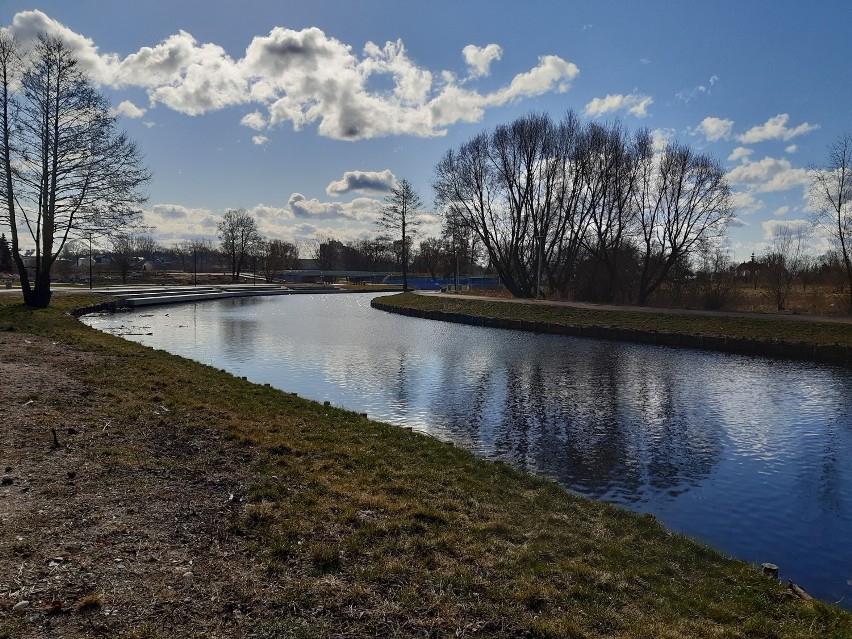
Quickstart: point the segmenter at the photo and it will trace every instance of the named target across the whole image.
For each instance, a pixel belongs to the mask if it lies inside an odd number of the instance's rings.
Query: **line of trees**
[[[725,172],[717,161],[674,142],[658,150],[647,129],[631,134],[617,124],[584,123],[570,111],[559,123],[546,114],[532,114],[480,134],[455,149],[448,150],[435,169],[434,187],[437,203],[454,224],[474,233],[485,249],[491,264],[510,293],[517,297],[535,297],[540,283],[554,295],[608,302],[630,300],[642,305],[667,281],[673,269],[696,251],[701,242],[723,236],[733,215]]]
[[[320,269],[375,270],[383,267],[401,270],[406,290],[410,267],[436,275],[484,267],[496,273],[512,296],[537,297],[541,291],[560,298],[645,304],[665,289],[668,296],[693,274],[711,266],[721,282],[721,245],[734,214],[724,170],[715,159],[680,143],[657,144],[648,130],[628,131],[619,124],[586,123],[570,111],[558,122],[546,114],[531,114],[483,132],[445,154],[434,169],[434,199],[443,216],[442,236],[413,242],[424,209],[420,197],[406,179],[393,186],[376,221],[385,235],[345,245],[329,238],[315,241],[312,254]],[[105,237],[111,245],[113,260],[125,279],[136,255],[148,250],[138,232],[144,185],[151,179],[136,145],[118,128],[108,100],[97,92],[69,47],[58,37],[42,35],[27,52],[6,32],[0,32],[0,223],[10,230],[10,241],[0,237],[0,267],[14,266],[18,271],[26,305],[41,307],[49,305],[52,266],[67,247]],[[814,222],[832,242],[832,253],[844,274],[850,313],[852,304],[852,138],[847,133],[829,147],[826,165],[811,168]],[[269,279],[296,262],[298,246],[261,237],[254,219],[242,209],[228,211],[218,226],[221,253],[227,257],[233,280],[250,265]],[[783,309],[795,279],[808,277],[802,235],[781,230],[761,258],[762,282],[778,309]],[[182,261],[191,252],[194,271],[200,259],[215,253],[206,240],[175,248]]]

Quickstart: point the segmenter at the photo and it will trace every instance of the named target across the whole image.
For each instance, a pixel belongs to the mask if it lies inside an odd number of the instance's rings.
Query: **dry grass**
[[[852,615],[816,602],[799,600],[754,569],[661,528],[654,520],[571,495],[557,485],[411,432],[231,377],[225,373],[90,330],[62,313],[82,302],[81,298],[57,299],[52,310],[34,311],[0,301],[0,355],[9,384],[2,385],[2,405],[15,410],[4,417],[0,466],[12,468],[13,483],[0,490],[0,637],[453,637],[852,637]],[[61,447],[52,447],[50,429],[56,427]],[[25,597],[30,603],[26,610],[12,610]]]

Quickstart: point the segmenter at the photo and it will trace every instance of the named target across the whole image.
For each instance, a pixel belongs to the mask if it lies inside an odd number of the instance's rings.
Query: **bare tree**
[[[764,293],[776,307],[779,312],[785,310],[786,304],[792,290],[795,279],[798,275],[804,263],[804,245],[807,238],[808,230],[803,226],[792,227],[788,225],[783,225],[775,228],[772,237],[771,242],[763,258],[763,267],[761,271],[761,278],[765,291]]]
[[[608,127],[592,123],[583,137],[583,148],[578,157],[583,188],[581,206],[588,212],[588,227],[583,237],[586,250],[605,271],[601,300],[607,302],[615,301],[621,274],[621,263],[627,252],[628,242],[635,229],[637,211],[633,204],[632,197],[635,191],[638,170],[641,165],[638,156],[650,142],[650,136],[642,131],[636,138],[637,151],[631,147],[627,135],[618,124]]]
[[[645,305],[649,297],[666,279],[673,266],[699,247],[701,242],[724,234],[733,215],[730,192],[723,167],[709,156],[697,154],[688,147],[674,143],[668,145],[658,157],[654,154],[649,135],[642,143],[640,177],[634,192],[638,215],[640,251],[640,269],[637,304]]]
[[[260,258],[261,270],[267,283],[272,283],[276,275],[280,274],[281,271],[295,268],[298,260],[299,250],[297,245],[276,239],[263,241],[259,245],[258,257]]]
[[[110,257],[113,264],[118,268],[122,278],[122,283],[126,283],[127,277],[136,255],[136,249],[134,239],[131,234],[120,234],[111,238],[111,246]]]
[[[229,209],[217,226],[221,249],[230,262],[232,281],[236,282],[248,259],[252,254],[261,238],[255,220],[243,209]]]
[[[421,221],[420,216],[422,212],[422,201],[408,180],[403,179],[392,188],[381,211],[381,216],[377,221],[378,225],[390,233],[395,233],[400,238],[401,246],[401,268],[403,280],[403,291],[408,291],[408,267],[411,238]]]
[[[819,227],[825,232],[837,249],[845,270],[849,300],[849,313],[852,314],[852,134],[846,133],[828,147],[828,158],[825,166],[811,169],[811,197],[816,210],[815,217]]]
[[[150,178],[137,145],[116,129],[116,120],[105,97],[97,92],[69,47],[58,37],[40,35],[33,51],[23,58],[8,31],[0,33],[0,219],[11,229],[12,255],[18,269],[25,303],[34,307],[48,307],[51,298],[50,277],[51,268],[68,239],[108,235],[131,225],[140,215],[139,205],[146,200],[140,189]],[[32,278],[23,257],[24,244],[34,244]]]

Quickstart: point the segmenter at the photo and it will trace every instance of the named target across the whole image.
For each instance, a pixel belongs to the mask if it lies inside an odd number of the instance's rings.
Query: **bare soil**
[[[171,423],[166,408],[139,415],[136,424],[118,426],[100,416],[98,390],[82,383],[76,371],[99,364],[99,357],[44,338],[0,334],[0,480],[0,637],[250,637],[256,594],[275,586],[263,579],[244,543],[227,532],[233,513],[241,508],[241,488],[249,479],[246,469],[248,452],[223,440],[221,433],[194,429],[192,435]]]

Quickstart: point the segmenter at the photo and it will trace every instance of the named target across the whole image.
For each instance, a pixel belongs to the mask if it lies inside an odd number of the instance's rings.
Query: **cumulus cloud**
[[[793,144],[786,147],[785,150],[786,153],[791,154],[796,153],[798,149],[797,145]]]
[[[736,211],[742,213],[752,213],[764,208],[764,201],[757,199],[753,193],[749,191],[738,191],[734,190],[731,195],[731,204]]]
[[[727,139],[730,137],[734,124],[733,120],[713,117],[707,117],[698,125],[698,131],[703,134],[708,141],[712,142]]]
[[[752,150],[745,147],[736,147],[731,153],[728,158],[729,161],[734,162],[741,161],[745,160],[750,157],[753,152]]]
[[[263,135],[254,135],[256,136],[252,136],[252,140],[253,144],[258,145],[263,145],[267,143],[269,139],[267,136]]]
[[[734,184],[744,185],[760,192],[775,192],[788,190],[798,187],[807,187],[810,183],[810,177],[807,170],[793,167],[788,160],[766,157],[761,160],[753,162],[745,161],[727,173],[728,180]]]
[[[115,109],[115,113],[130,118],[141,118],[146,112],[146,110],[138,107],[128,100],[124,100]]]
[[[36,10],[16,14],[11,28],[19,39],[30,42],[40,32],[56,33],[71,45],[96,82],[115,87],[140,87],[146,89],[150,106],[161,105],[192,116],[243,104],[252,104],[255,110],[242,118],[240,123],[259,132],[286,122],[296,130],[314,124],[321,135],[345,141],[394,135],[442,136],[453,123],[479,121],[486,109],[551,92],[565,92],[580,71],[574,64],[554,55],[541,56],[536,67],[516,75],[509,84],[487,93],[471,90],[469,82],[488,74],[493,63],[501,59],[502,51],[498,45],[467,46],[462,53],[470,74],[463,89],[451,71],[434,72],[413,63],[400,39],[380,46],[369,41],[358,54],[350,46],[314,27],[298,30],[277,27],[250,42],[242,58],[234,59],[216,43],[199,43],[184,30],[124,57],[100,53],[94,43]],[[630,105],[632,113],[643,115],[649,100]]]
[[[288,200],[288,208],[296,218],[306,218],[316,220],[354,220],[360,222],[373,222],[377,219],[383,202],[369,198],[357,198],[349,203],[333,202],[324,202],[315,198],[309,199],[299,193],[293,193]]]
[[[390,169],[379,172],[347,171],[340,180],[333,181],[326,187],[326,193],[331,196],[338,196],[353,192],[364,192],[387,193],[396,185],[396,178]]]
[[[481,77],[489,75],[491,63],[501,59],[502,54],[502,50],[500,46],[496,44],[489,44],[484,47],[479,47],[475,45],[467,45],[462,52],[464,58],[469,68],[469,73],[471,77]]]
[[[20,44],[25,52],[36,45],[39,35],[56,36],[66,43],[76,57],[79,63],[92,77],[94,81],[103,84],[110,84],[110,80],[115,75],[119,59],[115,54],[101,54],[92,40],[74,32],[60,23],[38,10],[18,12],[13,18],[9,30]]]
[[[653,103],[653,99],[649,96],[634,93],[629,95],[617,94],[610,94],[603,98],[595,98],[588,103],[584,109],[584,113],[589,116],[596,117],[609,113],[621,111],[625,111],[639,118],[647,117],[647,108]]]
[[[182,205],[164,203],[155,205],[147,210],[143,211],[143,219],[145,224],[156,230],[154,236],[156,240],[165,244],[176,243],[185,239],[195,239],[215,235],[218,222],[221,218],[208,209],[187,207]]]
[[[240,124],[257,131],[263,130],[267,125],[266,118],[259,111],[255,111],[246,115],[241,119]]]
[[[736,138],[743,144],[751,144],[771,140],[782,140],[787,141],[793,138],[818,128],[818,125],[812,125],[806,122],[792,128],[788,128],[789,114],[779,114],[769,119],[766,123],[753,127]]]

